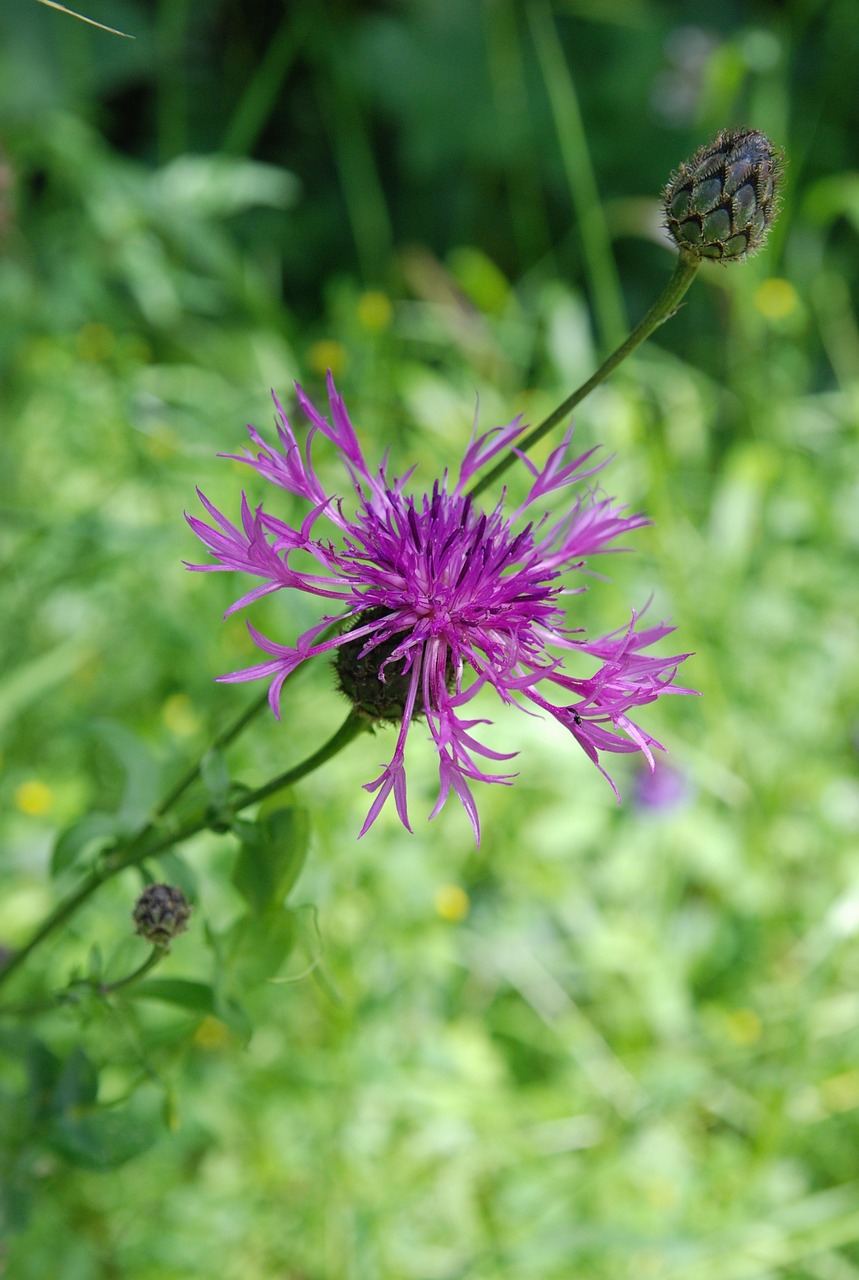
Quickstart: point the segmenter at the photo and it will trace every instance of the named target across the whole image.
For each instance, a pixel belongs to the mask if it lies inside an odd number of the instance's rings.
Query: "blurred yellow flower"
[[[470,900],[467,893],[461,886],[454,884],[442,884],[436,891],[434,898],[435,909],[440,917],[449,922],[455,923],[461,921],[468,914],[470,907]]]
[[[726,1025],[729,1038],[736,1044],[746,1046],[756,1043],[760,1037],[762,1029],[761,1021],[757,1014],[751,1009],[743,1008],[728,1012],[726,1019]]]
[[[220,1049],[229,1042],[229,1032],[225,1025],[217,1018],[207,1015],[201,1022],[195,1032],[193,1039],[195,1044],[204,1050],[213,1051]]]
[[[820,1085],[820,1093],[824,1106],[828,1112],[842,1112],[854,1109],[859,1106],[859,1071],[851,1069],[823,1080]]]
[[[754,303],[760,313],[770,320],[782,320],[791,315],[799,306],[799,296],[794,286],[786,279],[774,277],[761,282],[754,294]]]
[[[312,344],[307,353],[307,362],[309,367],[314,373],[322,375],[330,369],[335,376],[342,371],[347,362],[347,353],[342,344],[334,340],[322,339]]]
[[[54,793],[48,785],[36,779],[31,779],[20,784],[16,789],[14,796],[16,806],[21,812],[31,816],[39,816],[49,813],[54,805]]]
[[[357,309],[358,320],[366,329],[378,331],[387,328],[391,321],[393,313],[393,309],[389,299],[383,292],[370,290],[363,293],[358,300]]]
[[[191,736],[199,730],[201,725],[200,719],[189,696],[183,693],[178,693],[167,698],[162,707],[161,714],[163,722],[170,731],[180,737],[186,737]]]
[[[110,328],[102,323],[93,322],[83,325],[77,334],[77,350],[82,359],[96,363],[105,361],[112,353],[116,344],[116,336]]]

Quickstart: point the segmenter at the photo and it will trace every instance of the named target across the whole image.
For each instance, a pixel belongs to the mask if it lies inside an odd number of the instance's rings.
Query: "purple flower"
[[[402,824],[409,830],[404,747],[414,720],[425,718],[439,757],[440,791],[431,818],[441,810],[452,788],[465,808],[479,842],[479,820],[470,782],[510,782],[515,775],[492,772],[492,763],[513,758],[479,742],[473,730],[490,721],[468,718],[468,706],[481,688],[492,687],[503,702],[544,710],[561,723],[617,790],[600,762],[600,752],[642,752],[653,769],[652,747],[664,748],[629,718],[632,711],[666,693],[690,693],[673,681],[685,655],[657,657],[644,652],[673,630],[666,623],[642,628],[634,610],[628,624],[594,641],[565,626],[564,597],[587,589],[564,585],[562,574],[584,572],[587,556],[610,548],[617,538],[649,522],[640,514],[630,515],[595,486],[581,484],[606,464],[592,461],[595,449],[569,460],[572,429],[541,467],[513,447],[525,428],[520,419],[471,439],[453,486],[447,473],[419,498],[404,493],[409,475],[390,477],[386,456],[375,471],[369,469],[343,401],[328,374],[331,423],[321,415],[296,383],[297,398],[310,428],[301,446],[275,396],[280,448],[268,446],[252,426],[248,431],[257,451],[236,456],[273,484],[306,501],[310,508],[298,528],[241,499],[241,528],[233,524],[199,493],[212,524],[187,516],[190,525],[218,563],[187,566],[202,571],[239,570],[259,581],[231,607],[228,614],[282,588],[302,591],[333,603],[320,621],[291,644],[281,644],[248,627],[266,660],[220,678],[229,682],[270,679],[270,703],[277,716],[283,682],[304,660],[337,650],[341,685],[371,718],[396,720],[399,728],[392,758],[364,789],[376,794],[360,833],[367,832],[392,792]],[[525,500],[505,517],[501,503],[482,512],[464,490],[482,467],[512,447],[532,475]],[[341,498],[325,493],[311,463],[311,445],[317,432],[339,448],[358,501],[354,514],[346,514]],[[555,650],[585,663],[591,674],[568,674]],[[558,515],[547,509],[555,496],[575,484],[579,487]],[[316,530],[321,521],[336,530],[336,542]],[[365,697],[368,680],[377,696]]]
[[[649,770],[643,768],[638,771],[635,780],[635,800],[638,807],[644,810],[654,812],[667,812],[680,808],[689,800],[690,790],[687,780],[683,774],[664,763],[660,762],[658,766]]]

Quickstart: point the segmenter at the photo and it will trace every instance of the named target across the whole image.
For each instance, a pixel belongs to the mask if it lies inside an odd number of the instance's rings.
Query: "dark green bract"
[[[383,680],[380,672],[397,646],[397,641],[381,642],[361,657],[361,652],[366,642],[366,636],[344,645],[338,651],[335,667],[340,688],[361,715],[372,721],[401,722],[405,708],[410,682],[410,675],[402,672],[402,662],[395,661],[386,666]],[[352,630],[383,615],[386,611],[380,608],[372,608],[359,615],[347,629]]]
[[[763,133],[754,130],[720,132],[713,142],[697,151],[690,160],[680,166],[663,193],[667,229],[679,247],[698,256],[727,262],[742,259],[760,249],[776,216],[783,169],[782,157]]]

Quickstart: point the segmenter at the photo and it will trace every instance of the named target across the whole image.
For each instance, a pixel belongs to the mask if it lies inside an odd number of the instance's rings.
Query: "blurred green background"
[[[99,1102],[119,1103],[132,1082],[170,1127],[128,1163],[21,1137],[28,1114],[14,1099],[40,1076],[28,1030],[1,1029],[6,1244],[0,1267],[16,1279],[486,1280],[596,1278],[847,1280],[859,1276],[859,644],[859,333],[857,319],[859,7],[854,0],[758,2],[413,0],[409,3],[88,0],[86,14],[136,36],[126,41],[27,0],[7,0],[0,12],[0,728],[3,873],[0,940],[17,945],[74,877],[47,876],[56,834],[91,809],[145,813],[166,785],[255,694],[212,682],[252,654],[242,618],[219,619],[240,588],[226,575],[188,575],[180,562],[202,558],[181,514],[196,507],[195,484],[232,514],[247,475],[215,454],[242,446],[246,421],[271,432],[270,387],[288,400],[294,377],[316,393],[330,364],[371,458],[390,445],[396,471],[417,463],[419,484],[460,459],[479,394],[482,425],[541,416],[585,377],[654,300],[672,270],[656,199],[671,170],[723,126],[763,128],[789,157],[783,215],[763,254],[741,267],[704,267],[680,313],[577,412],[577,440],[617,455],[603,483],[656,521],[572,609],[593,632],[624,624],[632,604],[672,618],[699,699],[666,699],[641,719],[670,749],[669,797],[656,805],[629,761],[615,769],[624,806],[557,726],[492,707],[491,745],[520,750],[516,786],[479,791],[485,838],[478,852],[455,801],[428,826],[436,785],[432,749],[412,735],[412,838],[389,812],[356,843],[368,799],[360,787],[389,743],[356,746],[298,788],[311,816],[311,854],[291,897],[305,926],[279,981],[262,980],[251,959],[235,979],[253,1034],[187,1009],[51,1014],[43,1041],[65,1063],[82,1047],[101,1072]],[[344,713],[322,664],[286,694],[284,725],[263,719],[229,755],[238,778],[257,786],[325,738]],[[204,836],[160,869],[193,877],[196,916],[161,972],[205,978],[217,936],[237,916],[233,839]],[[142,958],[125,934],[140,878],[129,873],[106,887],[45,954],[39,982],[57,987],[97,944],[107,955]],[[274,599],[253,607],[255,624],[286,641],[315,619],[311,601]],[[343,483],[320,448],[325,481]]]

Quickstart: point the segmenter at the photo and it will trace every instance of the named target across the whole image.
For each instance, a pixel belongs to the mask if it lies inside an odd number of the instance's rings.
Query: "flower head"
[[[667,230],[679,247],[694,256],[715,259],[725,263],[742,260],[760,249],[777,214],[784,169],[782,153],[758,130],[741,129],[721,131],[711,143],[701,148],[673,174],[663,193]]]
[[[181,889],[164,884],[153,884],[146,887],[137,899],[132,916],[138,934],[154,944],[167,950],[172,939],[185,931],[190,914],[190,907]]]
[[[647,522],[585,482],[604,466],[589,452],[570,458],[571,430],[542,466],[519,454],[531,477],[527,494],[513,511],[478,509],[465,489],[480,469],[514,444],[527,427],[519,419],[471,438],[455,481],[446,473],[420,498],[404,492],[410,475],[391,477],[386,458],[374,471],[368,466],[343,401],[329,372],[330,423],[296,384],[299,405],[310,426],[302,446],[277,400],[279,448],[267,445],[253,427],[248,428],[257,452],[237,455],[261,476],[309,504],[303,522],[297,528],[242,499],[240,528],[199,495],[212,523],[188,516],[188,522],[218,563],[187,566],[202,571],[239,570],[259,580],[227,613],[279,589],[295,590],[317,596],[329,606],[319,622],[289,645],[267,638],[249,625],[251,636],[266,656],[261,663],[220,678],[225,681],[270,680],[270,703],[277,716],[283,683],[301,663],[319,654],[337,652],[339,682],[358,710],[373,720],[393,720],[399,725],[392,757],[366,789],[375,795],[360,834],[366,833],[392,792],[401,822],[411,831],[407,810],[405,748],[410,728],[424,718],[438,754],[441,791],[430,817],[440,812],[452,789],[465,807],[479,841],[479,822],[471,782],[511,782],[514,775],[498,773],[496,763],[513,758],[480,742],[474,731],[487,720],[470,718],[469,705],[482,688],[492,688],[502,701],[547,712],[564,726],[602,773],[601,752],[642,752],[652,768],[655,740],[630,719],[634,710],[664,693],[689,692],[673,682],[684,655],[661,657],[644,652],[673,629],[664,623],[642,628],[634,611],[628,624],[594,641],[567,627],[563,599],[586,588],[566,585],[564,574],[583,574],[588,556],[614,547],[617,539]],[[358,501],[349,515],[342,499],[325,492],[313,468],[310,452],[318,434],[339,449]],[[571,674],[557,652],[579,661],[590,674]],[[572,485],[577,488],[555,515],[546,508]]]

